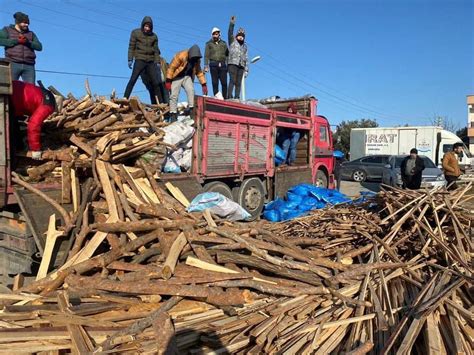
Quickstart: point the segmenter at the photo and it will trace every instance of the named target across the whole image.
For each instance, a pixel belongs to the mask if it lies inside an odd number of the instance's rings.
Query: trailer
[[[377,155],[382,154],[387,155],[408,155],[412,148],[416,148],[420,154],[429,157],[437,166],[441,166],[444,153],[450,151],[454,143],[462,143],[461,139],[451,132],[445,130],[441,127],[433,126],[410,126],[406,127],[387,127],[365,128],[355,128],[351,130],[350,145],[350,159],[354,160],[367,155]],[[464,168],[469,169],[474,166],[474,160],[467,147],[463,144],[464,153],[460,159],[460,165]]]

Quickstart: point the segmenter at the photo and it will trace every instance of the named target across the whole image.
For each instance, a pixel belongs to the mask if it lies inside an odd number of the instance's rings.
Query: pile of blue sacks
[[[286,200],[278,198],[266,205],[262,216],[267,220],[274,222],[289,220],[305,215],[312,210],[324,208],[327,204],[334,205],[353,202],[352,200],[338,191],[315,186],[310,184],[301,184],[294,186],[288,190]]]

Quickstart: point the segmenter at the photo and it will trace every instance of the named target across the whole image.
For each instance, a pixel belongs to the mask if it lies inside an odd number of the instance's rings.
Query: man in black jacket
[[[208,72],[210,70],[212,80],[213,92],[215,96],[218,92],[218,82],[220,81],[222,89],[222,94],[224,98],[227,98],[227,59],[229,52],[226,42],[221,39],[221,33],[219,28],[214,27],[211,32],[212,38],[206,43],[205,52],[205,63],[204,72]]]
[[[410,150],[410,155],[403,159],[401,166],[401,175],[403,184],[403,188],[415,190],[421,188],[422,176],[422,172],[425,168],[424,162],[422,158],[418,156],[418,152],[416,148]]]
[[[131,70],[133,65],[132,74],[125,91],[124,96],[128,99],[139,76],[146,77],[147,86],[150,96],[151,103],[156,104],[156,95],[161,103],[163,100],[159,87],[161,80],[161,76],[158,71],[160,63],[160,51],[158,45],[158,37],[153,31],[153,22],[150,16],[145,16],[141,23],[141,27],[132,31],[130,38],[128,53],[128,65]]]

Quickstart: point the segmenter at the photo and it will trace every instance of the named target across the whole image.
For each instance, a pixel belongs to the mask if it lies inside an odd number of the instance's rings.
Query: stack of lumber
[[[36,281],[23,287],[20,276],[16,280],[13,293],[0,295],[3,308],[0,323],[0,353],[62,351],[75,353],[102,352],[125,353],[299,353],[303,354],[350,353],[473,353],[473,335],[472,220],[462,207],[469,187],[455,192],[387,190],[378,194],[378,209],[346,205],[318,211],[290,222],[242,224],[216,220],[208,213],[190,214],[185,211],[186,199],[170,184],[167,191],[158,187],[145,162],[134,168],[97,159],[92,160],[92,178],[88,179],[82,193],[75,194],[77,209],[71,214],[56,206],[66,223],[58,228],[53,217],[48,231],[45,255],[58,238],[68,237],[71,241],[67,260],[58,270],[50,270],[49,261],[44,258]],[[16,176],[15,181],[30,189],[34,189]]]
[[[135,159],[152,150],[156,151],[162,160],[166,152],[166,147],[176,148],[163,142],[164,132],[160,129],[167,125],[163,120],[169,108],[165,105],[145,105],[139,102],[136,98],[124,99],[98,97],[88,94],[80,99],[75,99],[71,94],[67,99],[61,112],[53,114],[44,122],[42,144],[45,149],[42,158],[48,162],[39,166],[27,166],[27,172],[31,182],[46,180],[52,181],[60,176],[62,169],[73,166],[84,168],[91,167],[91,161],[97,158],[103,161],[115,163],[126,163],[131,166]],[[160,165],[156,163],[155,170]],[[31,165],[31,160],[26,162]]]

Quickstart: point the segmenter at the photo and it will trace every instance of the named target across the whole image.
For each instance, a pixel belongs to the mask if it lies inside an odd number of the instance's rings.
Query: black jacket
[[[418,156],[416,158],[414,170],[414,175],[406,175],[406,167],[407,163],[411,156],[407,156],[407,157],[403,159],[400,169],[401,169],[401,173],[402,181],[405,187],[411,189],[419,189],[421,185],[422,179],[422,172],[425,168],[424,162],[422,158]]]
[[[157,35],[153,32],[153,22],[150,16],[145,16],[141,23],[141,27],[132,31],[129,42],[128,57],[128,61],[135,60],[143,60],[147,62],[153,62],[160,63],[160,51],[158,45],[158,39]],[[152,31],[147,34],[143,32],[143,28],[146,23],[149,23],[152,29]]]

